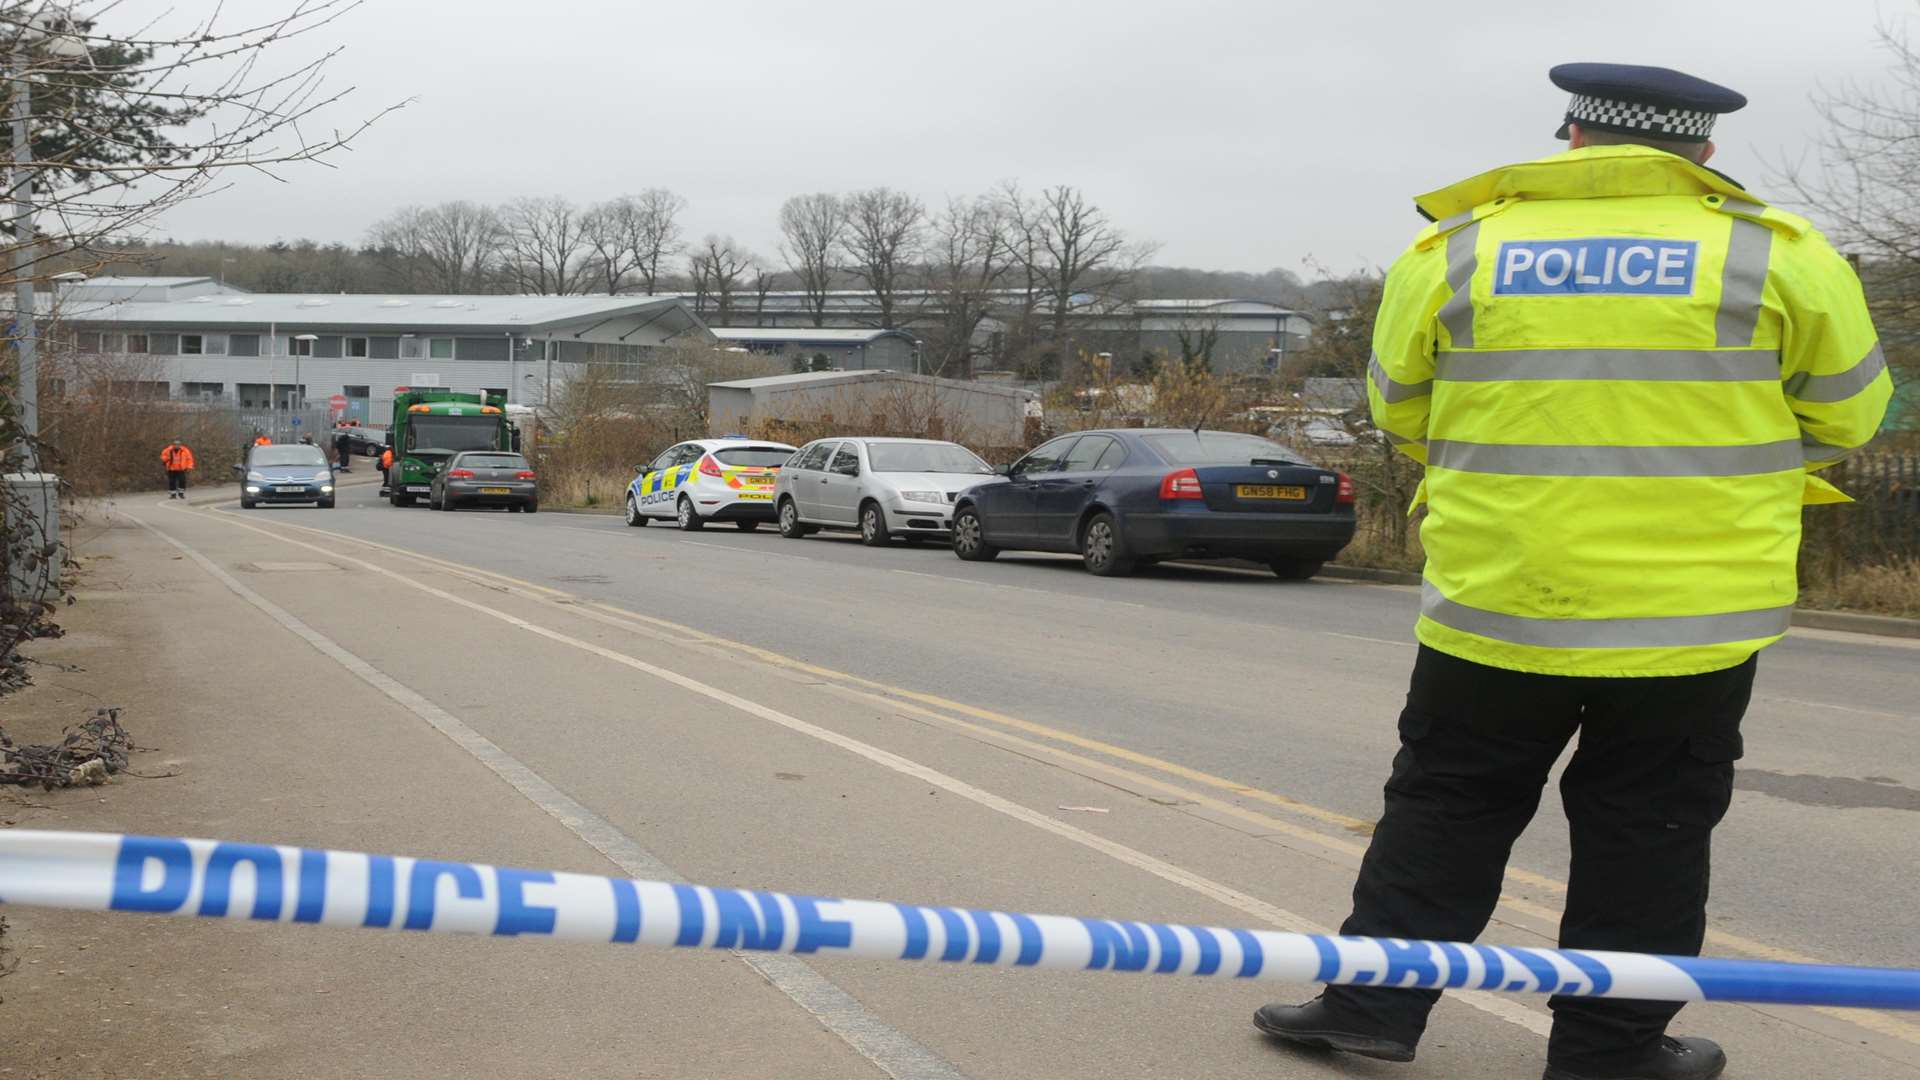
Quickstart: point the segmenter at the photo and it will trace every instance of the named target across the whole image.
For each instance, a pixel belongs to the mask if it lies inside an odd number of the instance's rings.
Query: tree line
[[[849,315],[833,311],[836,293],[862,294],[858,321],[879,328],[913,327],[930,371],[966,371],[980,349],[977,331],[990,312],[1007,322],[1000,351],[1039,371],[1056,371],[1069,351],[1068,318],[1078,308],[1140,297],[1238,297],[1311,308],[1327,290],[1283,269],[1257,274],[1152,266],[1155,245],[1135,239],[1081,189],[1064,184],[1033,191],[1009,182],[979,195],[952,197],[932,206],[918,196],[887,187],[796,195],[780,204],[776,249],[760,253],[724,233],[690,234],[687,198],[659,187],[584,205],[559,196],[517,198],[497,205],[460,201],[400,208],[373,224],[358,244],[296,240],[260,245],[208,242],[124,242],[116,255],[145,273],[205,274],[249,291],[444,294],[687,294],[699,314],[713,325],[756,325],[771,292],[799,293],[812,324],[845,323]]]

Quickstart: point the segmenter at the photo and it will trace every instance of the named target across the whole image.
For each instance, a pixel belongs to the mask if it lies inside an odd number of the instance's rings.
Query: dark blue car
[[[261,504],[312,503],[321,508],[333,508],[336,502],[335,477],[326,455],[318,446],[305,444],[276,444],[251,447],[245,462],[234,466],[243,479],[241,502],[242,509],[252,509]]]
[[[1313,465],[1288,448],[1258,436],[1222,431],[1174,429],[1119,429],[1074,433],[1049,441],[1006,468],[1004,480],[972,488],[957,498],[953,521],[953,548],[962,560],[987,560],[1008,549],[1080,553],[1089,572],[1105,576],[1129,574],[1139,565],[1166,559],[1242,558],[1265,563],[1282,579],[1309,579],[1351,540],[1355,527],[1353,483],[1346,475]]]

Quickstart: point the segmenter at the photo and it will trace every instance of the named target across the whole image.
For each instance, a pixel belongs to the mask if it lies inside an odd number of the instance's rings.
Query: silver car
[[[897,536],[914,542],[924,537],[945,540],[950,536],[952,504],[960,492],[997,480],[995,471],[976,455],[956,443],[924,439],[841,437],[816,440],[803,446],[781,470],[775,486],[777,519],[781,535],[797,540],[823,528],[856,530],[868,546],[883,546]]]

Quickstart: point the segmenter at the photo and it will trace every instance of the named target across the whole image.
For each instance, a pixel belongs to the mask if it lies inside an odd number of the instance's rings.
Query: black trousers
[[[168,492],[184,491],[186,488],[187,470],[167,470]]]
[[[1743,753],[1739,725],[1748,704],[1756,663],[1752,656],[1736,668],[1688,677],[1586,678],[1529,674],[1487,667],[1422,647],[1416,661],[1384,807],[1354,890],[1354,911],[1340,931],[1349,935],[1472,941],[1482,932],[1495,907],[1512,845],[1533,816],[1552,766],[1576,731],[1580,740],[1559,785],[1571,832],[1571,871],[1558,944],[1565,948],[1697,955],[1705,936],[1711,832],[1730,806],[1734,763]],[[1555,996],[1549,1061],[1576,1070],[1606,1071],[1636,1061],[1657,1043],[1680,1004]],[[1328,1009],[1359,1029],[1417,1042],[1439,992],[1329,986]]]

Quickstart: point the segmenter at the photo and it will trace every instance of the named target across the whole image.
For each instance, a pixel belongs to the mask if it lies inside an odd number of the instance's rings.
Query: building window
[[[95,331],[78,331],[76,338],[76,344],[78,351],[85,353],[101,353],[102,349],[102,333]]]
[[[345,355],[350,358],[367,358],[369,354],[369,339],[365,337],[347,337],[345,341]]]
[[[180,355],[226,356],[227,352],[228,340],[225,334],[182,334],[180,340]]]
[[[429,355],[431,359],[442,360],[450,360],[454,358],[454,338],[431,338]]]
[[[268,407],[271,398],[269,384],[247,384],[243,383],[236,386],[240,407],[244,409],[260,409]]]
[[[287,352],[289,356],[312,357],[315,341],[298,337],[289,337],[288,342],[289,347]]]
[[[222,398],[225,392],[225,384],[218,382],[182,382],[180,398],[187,401],[213,401]]]
[[[126,352],[136,354],[146,354],[150,352],[149,336],[144,333],[131,333],[126,336]]]
[[[423,339],[404,335],[399,341],[399,359],[421,359],[425,357],[425,343]]]

